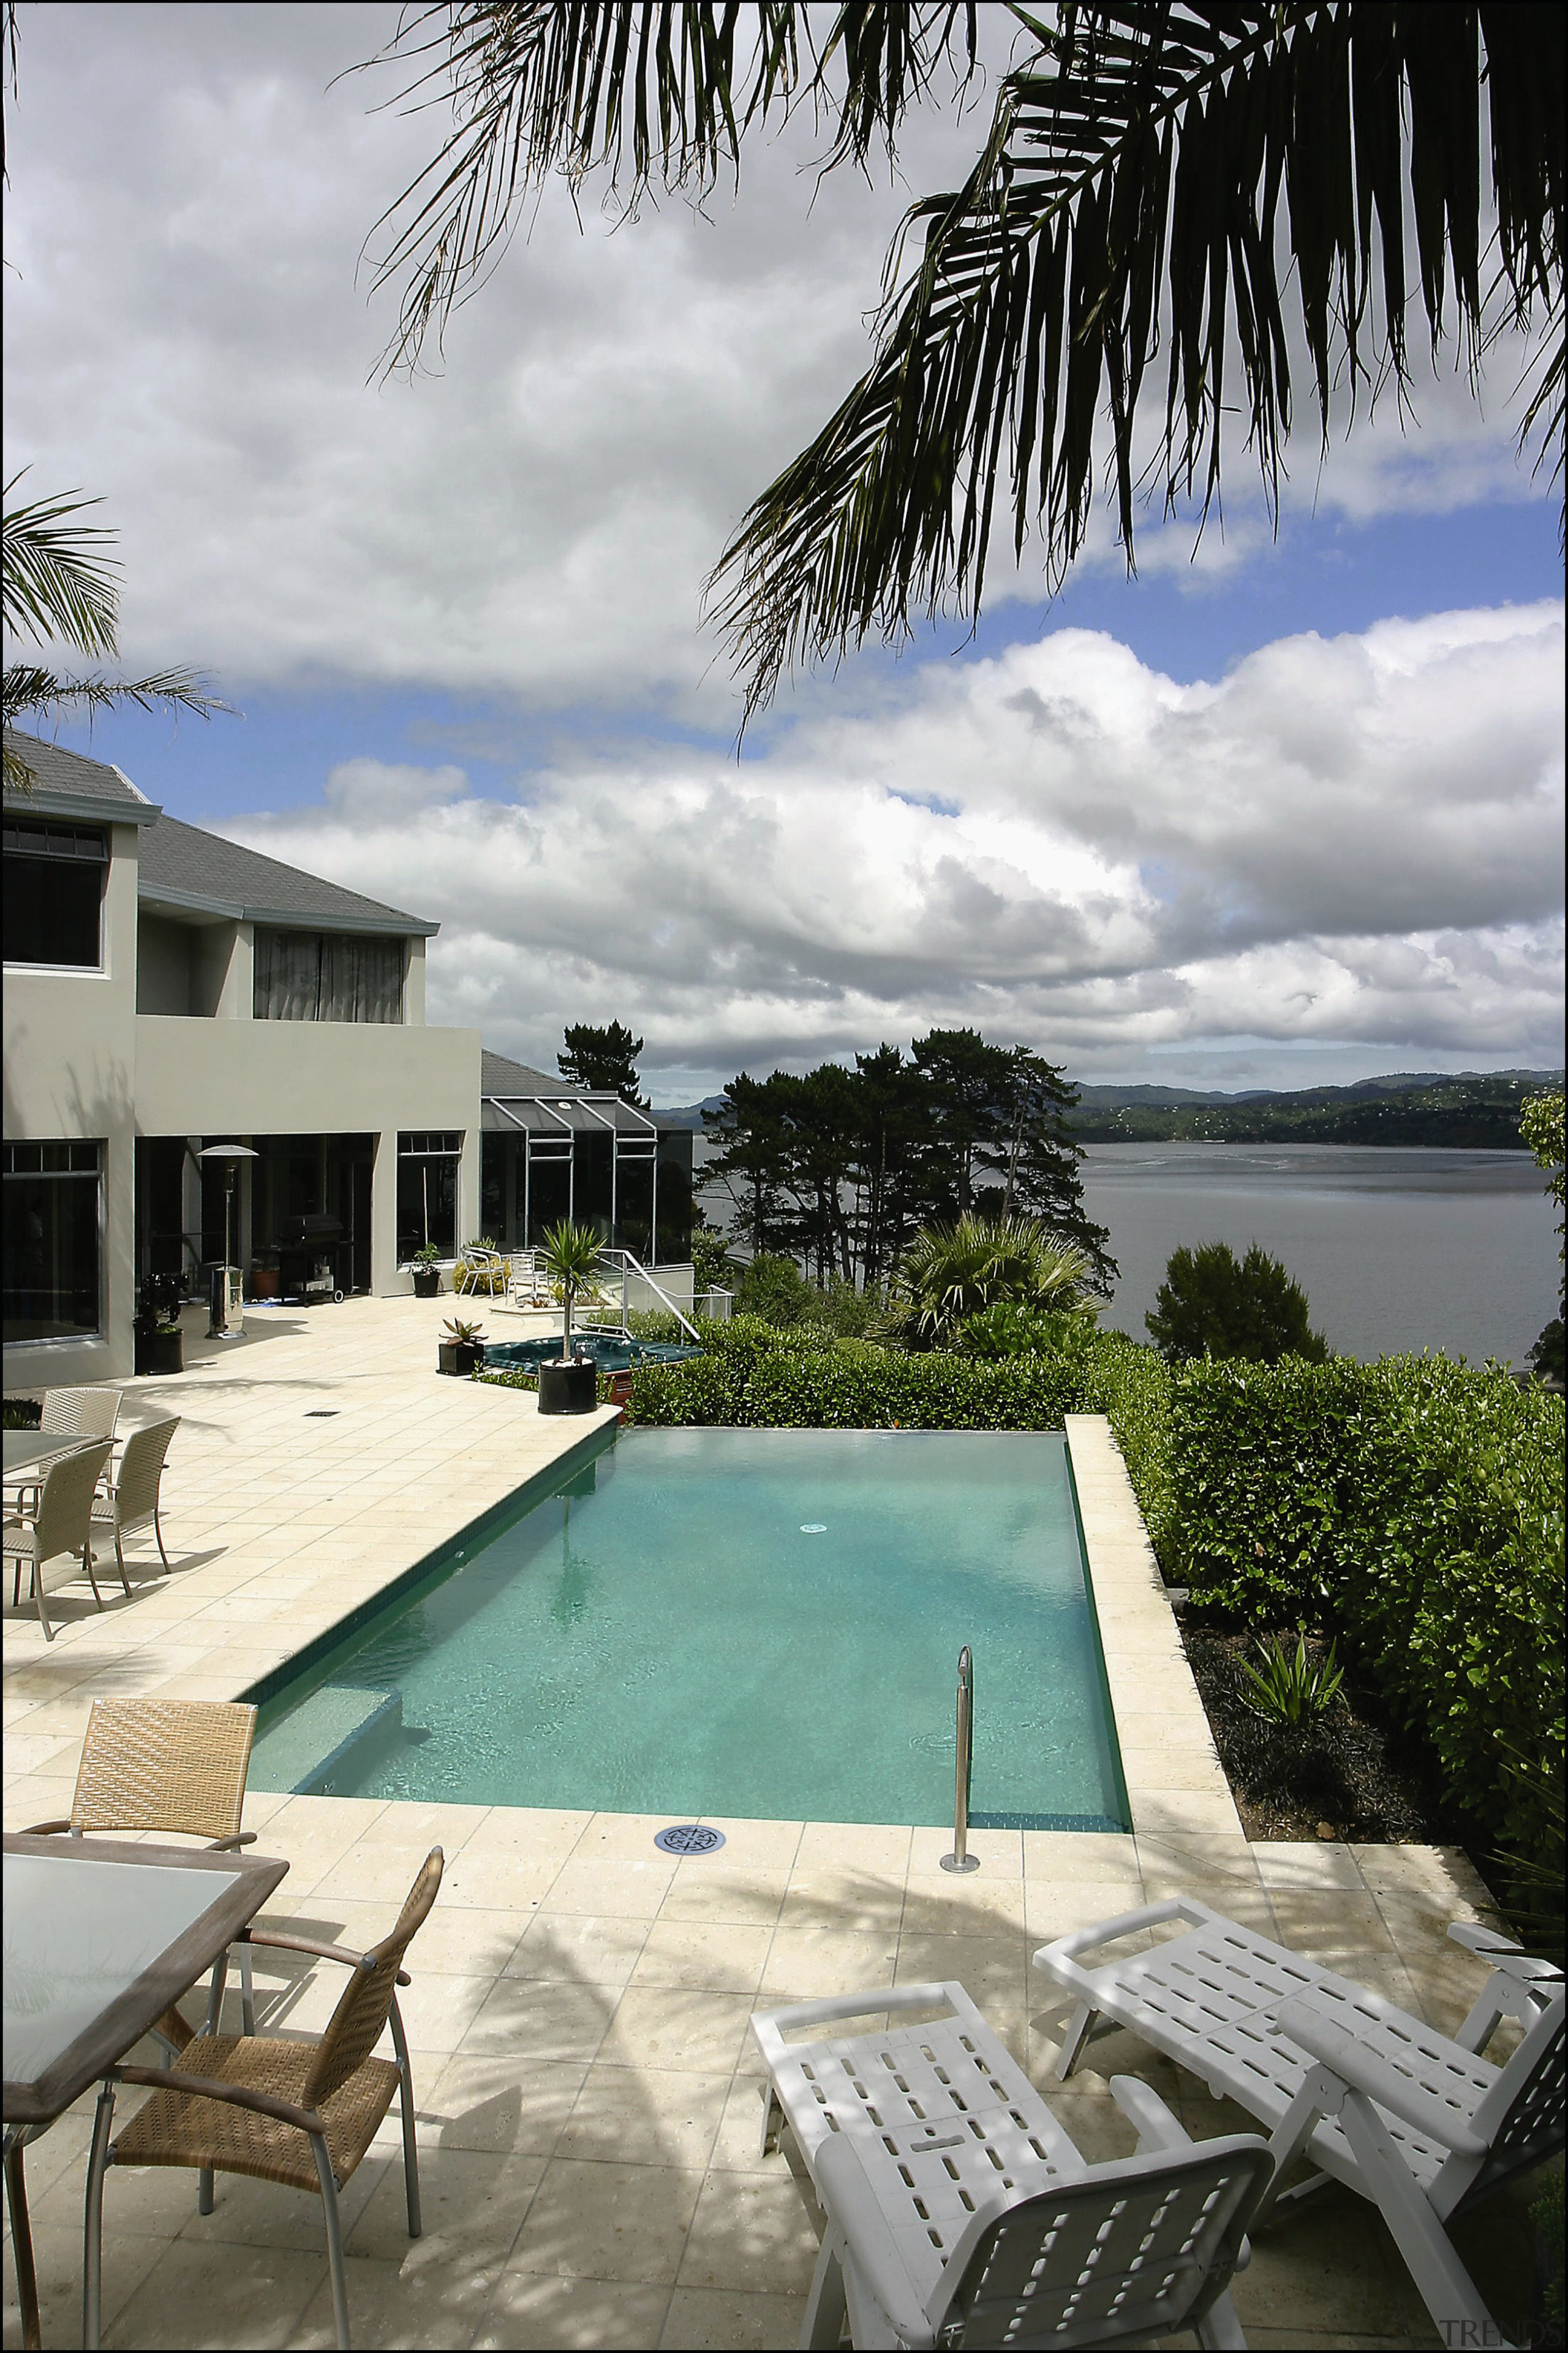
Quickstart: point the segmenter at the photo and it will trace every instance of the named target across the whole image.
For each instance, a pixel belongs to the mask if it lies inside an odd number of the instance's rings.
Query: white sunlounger
[[[1195,2144],[1152,2089],[1127,2077],[1113,2080],[1111,2093],[1139,2130],[1138,2154],[1118,2163],[1089,2164],[957,1982],[910,1985],[794,2005],[751,2021],[768,2068],[762,2145],[769,2153],[787,2123],[826,2220],[801,2341],[802,2348],[837,2348],[847,2308],[854,2347],[1089,2347],[1193,2328],[1204,2348],[1246,2348],[1227,2290],[1231,2274],[1248,2260],[1245,2231],[1271,2172],[1263,2140],[1242,2135]],[[891,2023],[882,2031],[792,2045],[789,2033],[886,2012]],[[908,2023],[898,2014],[935,2010],[946,2016]]]
[[[1507,2344],[1448,2239],[1445,2225],[1499,2185],[1563,2147],[1563,1991],[1562,1972],[1490,1931],[1455,1922],[1448,1935],[1491,1967],[1491,1974],[1455,2039],[1447,2038],[1378,1995],[1186,1897],[1146,1906],[1063,1936],[1035,1953],[1034,1964],[1077,1999],[1056,2070],[1066,2080],[1100,2018],[1131,2031],[1248,2111],[1268,2129],[1277,2182],[1249,2226],[1256,2231],[1279,2196],[1278,2180],[1303,2151],[1321,2170],[1285,2196],[1299,2199],[1331,2177],[1378,2204],[1435,2321],[1488,2331],[1474,2341]],[[1079,1957],[1099,1947],[1180,1919],[1187,1932],[1094,1969]],[[1482,2054],[1505,2017],[1522,2025],[1522,2041],[1500,2066]]]

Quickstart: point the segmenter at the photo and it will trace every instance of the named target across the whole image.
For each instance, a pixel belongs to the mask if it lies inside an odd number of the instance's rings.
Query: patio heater
[[[233,1266],[232,1223],[236,1177],[238,1163],[260,1157],[253,1149],[237,1143],[219,1143],[206,1146],[196,1155],[199,1160],[224,1163],[226,1180],[225,1250],[223,1268],[212,1271],[208,1337],[235,1337],[243,1335],[242,1281],[239,1271]]]

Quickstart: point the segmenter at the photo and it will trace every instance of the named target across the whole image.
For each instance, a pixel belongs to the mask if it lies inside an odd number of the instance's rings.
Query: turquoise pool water
[[[627,1431],[571,1484],[487,1534],[468,1557],[441,1561],[267,1704],[249,1778],[255,1788],[331,1788],[336,1794],[658,1813],[941,1824],[952,1819],[955,1664],[961,1644],[972,1646],[976,1688],[972,1818],[1059,1828],[1123,1828],[1128,1817],[1061,1434],[699,1430]]]

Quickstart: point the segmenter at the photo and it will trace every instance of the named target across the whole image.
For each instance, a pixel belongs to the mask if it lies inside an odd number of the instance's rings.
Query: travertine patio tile
[[[819,2243],[792,2176],[717,2171],[707,2176],[682,2255],[676,2284],[685,2288],[731,2289],[803,2296],[809,2288]]]
[[[793,1883],[789,1873],[737,1867],[727,1863],[721,1856],[713,1858],[705,1870],[679,1867],[658,1914],[661,1921],[706,1921],[719,1924],[773,1926],[778,1919]]]
[[[556,2158],[551,2160],[506,2269],[589,2279],[616,2278],[653,2284],[673,2285],[703,2179],[701,2170]]]
[[[631,1983],[751,1993],[759,1986],[773,1932],[770,1927],[749,1925],[680,1922],[660,1918],[653,1923],[632,1972]]]
[[[1360,1892],[1363,1885],[1354,1854],[1345,1846],[1326,1841],[1318,1842],[1296,1841],[1258,1841],[1254,1850],[1260,1879],[1269,1889],[1300,1890],[1331,1888]]]
[[[574,1852],[555,1875],[541,1907],[546,1911],[586,1913],[595,1916],[631,1917],[642,1915],[651,1918],[658,1913],[674,1876],[675,1864],[660,1861],[582,1862]]]
[[[755,1997],[633,1983],[621,1995],[598,2053],[603,2063],[704,2074],[728,2073],[737,2065],[746,2037]]]
[[[658,2343],[671,2294],[669,2287],[583,2277],[563,2278],[509,2269],[500,2275],[474,2342],[476,2348],[513,2348],[523,2346],[546,2353],[552,2348],[628,2348],[628,2353],[641,2353]]]
[[[536,1911],[513,1947],[503,1973],[516,1978],[619,1986],[629,1980],[649,1934],[651,1924],[647,1918],[605,1918],[581,1914],[547,1914]]]
[[[689,2353],[721,2353],[721,2348],[735,2348],[735,2353],[762,2353],[762,2348],[790,2348],[798,2344],[806,2306],[805,2296],[757,2294],[740,2289],[706,2289],[678,2286],[671,2295],[660,2348],[687,2348]]]
[[[892,1982],[899,1940],[893,1933],[847,1934],[826,1926],[803,1929],[782,1926],[774,1932],[760,1989],[759,2007],[826,1998]]]
[[[587,2060],[521,2060],[516,2051],[500,2044],[492,2051],[479,2051],[469,2043],[433,2071],[415,2071],[419,2143],[493,2154],[552,2155],[587,2073]]]
[[[497,2263],[455,2259],[438,2242],[423,2240],[406,2244],[402,2260],[345,2256],[346,2289],[354,2345],[398,2348],[401,2353],[426,2353],[426,2348],[468,2348],[489,2304],[501,2274]],[[336,2344],[330,2282],[323,2280],[290,2341],[290,2353],[320,2353]]]
[[[219,2242],[205,2244],[182,2239],[163,2249],[150,2275],[126,2303],[103,2338],[107,2348],[169,2348],[169,2353],[189,2353],[192,2316],[201,2313],[205,2342],[268,2349],[288,2347],[327,2270],[324,2244],[319,2254]],[[78,2232],[77,2268],[81,2260]]]
[[[970,1829],[968,1851],[979,1860],[981,1876],[1021,1881],[1023,1874],[1022,1833],[1016,1830]],[[952,1852],[952,1826],[941,1829],[917,1826],[912,1834],[909,1868],[910,1879],[939,1876],[941,1857]]]
[[[557,2153],[563,2157],[690,2168],[706,2168],[732,2079],[729,2073],[708,2075],[667,2069],[655,2075],[640,2068],[598,2062],[590,2067],[558,2144]]]
[[[906,1883],[903,1873],[877,1873],[858,1870],[798,1870],[790,1875],[777,1925],[780,1928],[808,1928],[832,1926],[860,1934],[885,1933],[896,1938],[906,1906]]]
[[[804,1826],[792,1868],[800,1873],[826,1868],[902,1873],[908,1868],[912,1833],[908,1827],[807,1823]]]

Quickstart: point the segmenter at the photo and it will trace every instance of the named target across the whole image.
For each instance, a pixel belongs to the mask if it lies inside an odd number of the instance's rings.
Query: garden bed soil
[[[1256,1635],[1182,1619],[1184,1643],[1246,1834],[1254,1841],[1325,1838],[1367,1843],[1412,1841],[1465,1846],[1480,1861],[1476,1826],[1445,1799],[1429,1761],[1347,1666],[1342,1689],[1328,1713],[1300,1728],[1288,1728],[1258,1716],[1247,1704],[1241,1662],[1255,1656]],[[1307,1635],[1309,1655],[1318,1660],[1327,1648],[1321,1638]]]

